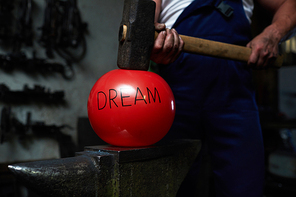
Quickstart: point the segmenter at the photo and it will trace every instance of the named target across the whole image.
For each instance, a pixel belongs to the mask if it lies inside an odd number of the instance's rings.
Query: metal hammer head
[[[155,2],[151,0],[125,0],[122,21],[120,25],[119,36],[119,46],[117,63],[119,68],[127,69],[140,70],[148,70],[150,60],[150,56],[154,41],[154,34],[155,30],[154,26]]]

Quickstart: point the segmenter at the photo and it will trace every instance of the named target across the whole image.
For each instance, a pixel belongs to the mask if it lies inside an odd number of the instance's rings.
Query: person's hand
[[[252,50],[251,54],[248,61],[248,65],[253,68],[256,69],[260,69],[265,68],[269,65],[272,65],[277,57],[279,52],[278,49],[278,44],[280,39],[277,35],[277,33],[272,30],[267,28],[262,33],[257,36],[247,44],[247,47],[251,48]]]
[[[159,34],[154,43],[153,49],[151,55],[151,60],[154,62],[158,64],[168,64],[174,62],[180,54],[183,48],[184,44],[184,43],[175,29],[169,29],[165,27],[165,24],[157,23],[156,22],[155,27],[156,31],[160,31]]]

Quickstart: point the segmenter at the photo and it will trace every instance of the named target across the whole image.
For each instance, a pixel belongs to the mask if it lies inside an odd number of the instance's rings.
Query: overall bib
[[[240,197],[261,197],[264,183],[264,156],[263,143],[258,113],[252,81],[251,70],[247,68],[245,63],[199,55],[182,53],[173,64],[159,66],[160,74],[168,83],[173,91],[176,101],[176,116],[172,127],[163,140],[184,138],[191,139],[202,139],[203,145],[207,145],[209,154],[211,155],[212,167],[214,175],[215,189],[217,196]],[[218,10],[221,0],[195,0],[185,9],[173,26],[179,34],[239,45],[245,46],[251,39],[250,25],[245,15],[241,0],[228,0],[222,1],[233,8],[233,13],[228,17]],[[195,178],[195,168],[188,174]]]

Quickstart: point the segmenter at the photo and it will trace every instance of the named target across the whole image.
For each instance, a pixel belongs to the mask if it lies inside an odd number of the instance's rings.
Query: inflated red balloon
[[[170,88],[163,78],[153,72],[145,71],[117,69],[109,72],[102,76],[94,85],[90,93],[87,106],[89,119],[92,127],[98,136],[107,143],[117,146],[127,146],[131,147],[152,145],[162,139],[167,133],[172,125],[175,114],[175,102],[173,94]]]

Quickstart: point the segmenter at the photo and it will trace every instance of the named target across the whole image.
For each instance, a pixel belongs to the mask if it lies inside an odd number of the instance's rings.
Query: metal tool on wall
[[[33,52],[33,57],[31,58],[27,58],[26,54],[20,51],[19,52],[15,52],[4,54],[0,54],[0,68],[6,72],[11,72],[15,70],[20,70],[24,71],[30,75],[33,75],[37,73],[40,74],[47,76],[47,75],[51,75],[55,73],[59,73],[60,74],[66,79],[72,79],[74,75],[74,73],[71,62],[67,62],[67,64],[63,64],[56,62],[46,60],[48,59],[41,58],[37,58],[35,54],[35,52]]]
[[[12,104],[12,103],[16,104],[26,104],[32,102],[36,103],[51,104],[56,104],[54,105],[62,104],[65,102],[64,97],[64,91],[57,91],[51,92],[50,89],[43,87],[39,85],[35,85],[34,88],[30,88],[27,84],[24,85],[23,90],[19,90],[13,91],[6,85],[2,83],[1,85],[0,83],[0,101]]]
[[[32,16],[34,5],[34,0],[6,1],[2,1],[0,1],[0,15],[2,20],[0,22],[0,36],[1,44],[5,45],[5,49],[9,51],[0,55],[0,67],[6,71],[11,71],[17,68],[27,71],[40,73],[48,75],[54,72],[57,72],[62,74],[64,78],[71,79],[74,75],[74,71],[71,63],[80,61],[86,55],[86,41],[84,36],[87,28],[87,23],[83,22],[80,15],[76,0],[47,0],[46,3],[47,6],[44,14],[44,25],[41,27],[42,33],[39,43],[46,48],[47,57],[51,59],[54,58],[54,51],[61,56],[65,60],[65,64],[53,62],[51,62],[44,58],[37,58],[34,51],[30,59],[22,50],[23,45],[34,48],[34,32]],[[15,6],[16,2],[20,5]]]
[[[13,27],[14,17],[13,12],[14,4],[14,0],[9,1],[3,0],[1,0],[0,3],[0,39],[3,44],[7,45],[11,41],[13,33]]]
[[[76,0],[69,0],[65,1],[59,0],[46,0],[46,7],[44,13],[44,22],[42,27],[40,28],[42,32],[39,42],[42,46],[46,48],[46,54],[48,58],[53,58],[55,52],[67,61],[74,62],[79,62],[85,55],[87,46],[86,45],[86,41],[84,35],[87,29],[87,23],[83,22],[82,21]],[[80,47],[80,51],[78,52],[71,50],[72,49],[78,50]]]
[[[1,111],[0,128],[0,144],[10,140],[10,138],[17,137],[21,140],[24,140],[29,137],[43,137],[56,139],[59,144],[60,152],[61,157],[67,157],[74,156],[75,150],[76,150],[76,146],[73,141],[71,136],[63,133],[61,130],[67,128],[73,129],[69,125],[64,125],[58,126],[53,124],[51,125],[47,125],[42,121],[31,121],[31,112],[28,112],[27,115],[26,123],[23,123],[16,118],[13,114],[10,107],[3,107]]]

